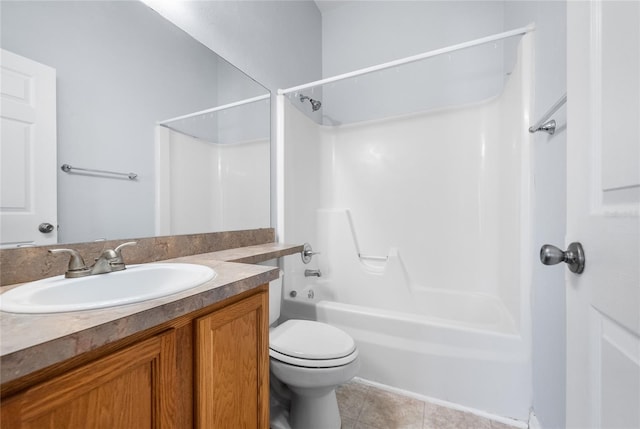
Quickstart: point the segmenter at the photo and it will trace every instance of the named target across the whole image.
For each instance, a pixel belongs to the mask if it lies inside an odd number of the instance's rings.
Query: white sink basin
[[[23,284],[0,295],[0,310],[15,313],[53,313],[95,309],[133,303],[162,297],[196,287],[216,277],[214,269],[200,265],[176,263],[157,263],[153,264],[132,265],[121,271],[78,278],[67,279],[63,275]]]

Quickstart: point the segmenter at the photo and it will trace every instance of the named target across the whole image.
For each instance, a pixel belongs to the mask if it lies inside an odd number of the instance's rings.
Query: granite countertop
[[[0,312],[0,383],[4,384],[46,367],[63,361],[198,310],[259,286],[277,278],[279,274],[278,268],[237,262],[242,261],[256,263],[299,252],[303,247],[274,243],[195,255],[166,260],[161,262],[176,262],[200,264],[213,268],[217,274],[215,278],[197,287],[168,296],[143,302],[96,310],[48,314],[19,314]],[[0,287],[1,292],[7,290],[13,286]]]
[[[252,264],[279,257],[302,252],[304,245],[293,245],[277,243],[262,244],[231,249],[208,253],[212,258],[220,261],[248,263]]]

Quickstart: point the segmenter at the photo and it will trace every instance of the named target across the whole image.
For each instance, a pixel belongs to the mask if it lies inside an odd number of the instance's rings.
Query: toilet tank
[[[280,316],[283,275],[284,274],[282,270],[280,270],[280,274],[278,278],[270,282],[269,287],[269,326],[273,325],[277,321]]]

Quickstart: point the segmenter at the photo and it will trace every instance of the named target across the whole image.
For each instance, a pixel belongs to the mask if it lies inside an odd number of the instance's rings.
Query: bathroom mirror
[[[55,113],[57,158],[54,179],[57,183],[57,243],[63,243],[270,227],[269,187],[270,175],[270,103],[268,90],[143,3],[135,1],[0,1],[0,42],[2,49],[55,69]],[[86,169],[125,173],[121,175],[80,170]],[[60,167],[66,163],[74,168],[66,173]],[[135,179],[128,178],[128,173],[135,173]]]

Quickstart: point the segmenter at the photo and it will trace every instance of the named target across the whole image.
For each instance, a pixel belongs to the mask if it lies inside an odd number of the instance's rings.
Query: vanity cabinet
[[[106,428],[213,428],[268,428],[269,361],[268,356],[268,288],[264,285],[258,288],[157,327],[94,352],[84,362],[82,355],[73,363],[63,363],[33,375],[7,389],[3,386],[0,426],[8,428]]]

